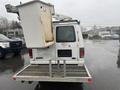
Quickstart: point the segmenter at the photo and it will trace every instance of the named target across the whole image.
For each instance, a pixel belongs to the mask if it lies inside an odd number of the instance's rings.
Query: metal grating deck
[[[65,69],[63,64],[57,65],[59,64],[52,64],[51,67],[51,71],[50,73],[49,69],[50,71],[49,66],[50,68],[49,64],[45,64],[47,65],[31,65],[25,69],[20,73],[16,76],[50,76],[50,74],[51,72],[51,76],[54,77],[88,77],[87,71],[86,70],[84,66],[72,65],[68,65],[67,63]],[[63,70],[66,69],[65,71]]]

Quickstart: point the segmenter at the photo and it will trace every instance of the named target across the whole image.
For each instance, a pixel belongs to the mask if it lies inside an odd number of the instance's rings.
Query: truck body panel
[[[54,44],[54,40],[52,30],[52,12],[54,12],[50,9],[52,6],[53,5],[49,5],[39,2],[41,1],[31,1],[33,2],[22,5],[18,6],[18,8],[21,20],[21,23],[23,27],[23,31],[26,43],[26,46],[29,48],[40,48],[49,46],[53,44]]]
[[[42,48],[32,49],[33,56],[34,57],[30,59],[30,63],[32,64],[36,64],[47,63],[47,61],[51,60],[55,60],[55,45],[51,45],[53,46],[49,46],[48,48]]]
[[[80,58],[80,48],[84,48],[83,39],[81,39],[82,37],[81,30],[79,25],[76,21],[72,22],[74,21],[68,21],[70,22],[65,22],[53,23],[53,31],[54,35],[53,33],[55,40],[55,44],[46,48],[33,48],[32,51],[33,56],[30,61],[31,64],[39,64],[43,63],[41,64],[47,63],[48,65],[50,59],[51,60],[55,60],[54,64],[55,62],[56,64],[58,60],[66,60],[66,63],[70,64],[74,63],[72,64],[78,64],[78,63],[82,65],[83,63],[84,65],[84,58]],[[67,37],[66,39],[70,40],[71,35],[73,35],[75,40],[71,42],[72,41],[66,41],[62,42],[62,41],[57,42],[57,38],[55,37],[59,36],[59,40],[62,37],[64,37],[68,36]],[[62,31],[63,29],[63,32],[57,32],[57,28],[64,28],[59,30]],[[68,30],[72,27],[71,31],[68,32]],[[66,33],[66,35],[63,36],[63,34],[64,34]],[[58,33],[58,35],[55,34]],[[67,33],[71,33],[69,34],[67,34]],[[64,39],[66,38],[62,38]],[[61,61],[60,63],[62,63]]]

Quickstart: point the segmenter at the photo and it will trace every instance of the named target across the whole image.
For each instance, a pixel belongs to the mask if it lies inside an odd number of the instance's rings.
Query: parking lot
[[[120,73],[119,62],[120,62],[118,58],[119,46],[119,41],[117,40],[85,40],[85,58],[86,64],[93,78],[93,83],[91,84],[67,84],[63,83],[57,84],[59,83],[49,84],[49,83],[41,85],[41,90],[67,90],[65,89],[74,90],[120,90]],[[21,56],[12,57],[8,57],[10,58],[0,60],[0,90],[34,90],[36,86],[37,82],[31,83],[33,84],[28,84],[28,82],[22,83],[21,82],[12,80],[12,75],[23,67],[29,64],[29,59],[28,54],[26,48],[24,51],[23,49]]]

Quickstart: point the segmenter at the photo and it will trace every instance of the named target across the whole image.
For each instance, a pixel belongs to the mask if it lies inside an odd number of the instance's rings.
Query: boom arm
[[[15,6],[8,4],[6,5],[5,6],[5,7],[7,11],[7,12],[11,13],[15,13],[19,15],[18,8]]]
[[[62,21],[67,20],[72,20],[72,18],[71,17],[59,14],[56,14],[52,17],[59,21],[64,20]]]

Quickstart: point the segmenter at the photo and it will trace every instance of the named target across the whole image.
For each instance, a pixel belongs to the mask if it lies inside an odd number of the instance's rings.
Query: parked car
[[[117,34],[112,34],[111,38],[112,36],[112,39],[117,39],[118,40],[119,39],[119,35]]]
[[[14,53],[14,55],[16,55],[20,54],[22,47],[22,41],[9,39],[9,38],[2,34],[0,34],[0,58],[4,58],[6,55],[6,54],[10,53]]]
[[[26,47],[25,40],[24,38],[13,37],[10,39],[18,41],[22,41],[22,46],[25,47]]]

